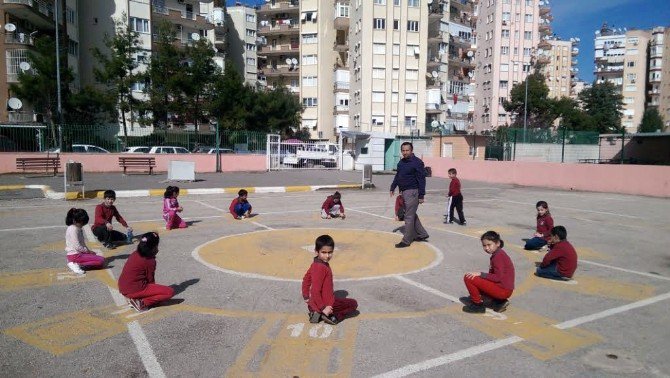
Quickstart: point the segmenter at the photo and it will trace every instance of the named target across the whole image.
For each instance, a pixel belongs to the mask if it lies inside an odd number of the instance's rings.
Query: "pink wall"
[[[427,157],[423,159],[426,165],[431,167],[433,176],[438,177],[447,177],[448,168],[457,168],[459,178],[467,180],[552,188],[571,190],[604,192],[662,197],[670,197],[670,166],[623,165],[609,164],[569,164],[502,161],[485,161],[457,160],[435,157]]]
[[[135,154],[76,154],[66,153],[60,154],[61,168],[69,160],[83,163],[83,172],[121,172],[118,161],[118,156],[150,156],[156,158],[155,172],[166,172],[170,160],[183,161],[194,161],[197,173],[216,172],[216,155],[202,154],[189,154],[177,155],[153,154],[149,155]],[[220,156],[221,162],[221,167],[224,172],[239,171],[266,171],[266,156],[250,154],[224,154]],[[16,173],[16,157],[46,157],[46,153],[0,153],[0,173]]]

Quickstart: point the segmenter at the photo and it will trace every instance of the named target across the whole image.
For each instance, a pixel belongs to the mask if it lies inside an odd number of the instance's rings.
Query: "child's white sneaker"
[[[69,270],[70,268],[74,273],[79,274],[85,274],[85,271],[81,269],[81,267],[76,263],[72,262],[68,262],[67,266],[68,266]]]

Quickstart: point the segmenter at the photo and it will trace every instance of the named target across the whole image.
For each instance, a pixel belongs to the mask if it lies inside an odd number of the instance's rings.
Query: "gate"
[[[342,146],[334,143],[322,141],[312,142],[305,142],[296,139],[292,139],[281,141],[280,136],[276,134],[268,134],[267,139],[267,150],[266,161],[268,170],[311,169],[341,169],[342,163]]]

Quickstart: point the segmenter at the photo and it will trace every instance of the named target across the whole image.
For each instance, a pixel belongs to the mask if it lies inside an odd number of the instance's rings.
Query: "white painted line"
[[[642,300],[606,310],[590,315],[577,318],[554,325],[557,329],[566,329],[575,327],[582,324],[607,317],[634,309],[653,304],[670,298],[670,292],[664,294]]]
[[[270,227],[254,221],[250,221],[250,223],[251,223],[258,226],[266,229],[271,231],[275,229],[271,227]]]
[[[405,366],[376,376],[374,377],[383,378],[394,378],[403,377],[433,368],[439,366],[446,365],[461,360],[494,350],[523,341],[523,339],[517,336],[513,336],[507,338],[490,342],[469,348],[461,350],[457,352],[446,355],[414,364]]]
[[[604,264],[586,260],[579,259],[578,263],[584,263],[597,266],[615,270],[643,276],[657,279],[670,281],[670,277],[667,277],[650,273],[637,271],[618,267]]]
[[[448,300],[455,303],[460,303],[460,300],[456,297],[442,292],[438,290],[428,286],[422,284],[400,275],[393,276],[398,280],[401,281],[425,291]]]
[[[356,212],[377,217],[384,219],[390,220],[394,220],[394,218],[389,217],[372,213],[364,211],[351,208],[349,208],[349,212],[350,211]]]
[[[212,209],[223,212],[227,210],[225,210],[220,208],[212,205],[207,204],[201,201],[192,201],[199,204]]]
[[[111,314],[115,315],[122,314],[122,313],[130,311],[131,309],[130,307],[126,306],[125,308],[112,312]]]
[[[148,190],[117,190],[116,192],[117,198],[141,197],[151,196],[150,195],[150,191]]]
[[[555,208],[563,209],[582,212],[609,215],[622,217],[634,219],[641,219],[641,217],[615,213],[590,210],[558,206],[553,205],[550,207]],[[533,206],[532,204],[524,202],[505,200],[501,199],[497,201]]]
[[[256,187],[254,190],[255,193],[284,193],[286,192],[286,188],[282,186],[280,187]]]
[[[54,225],[52,226],[42,226],[34,227],[16,228],[4,229],[0,229],[0,232],[6,232],[23,231],[27,231],[44,229],[57,228],[66,228],[66,226],[62,225]]]
[[[205,194],[225,194],[225,190],[222,188],[195,188],[191,189],[187,189],[187,191],[188,195]]]

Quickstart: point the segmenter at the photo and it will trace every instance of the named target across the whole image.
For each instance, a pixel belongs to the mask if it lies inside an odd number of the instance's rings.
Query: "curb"
[[[180,196],[186,195],[209,194],[237,194],[239,190],[244,188],[250,193],[275,193],[304,192],[315,191],[325,189],[362,189],[361,185],[357,184],[337,184],[333,185],[320,185],[288,186],[266,187],[238,187],[216,188],[206,188],[180,189]],[[5,185],[0,187],[0,191],[7,190],[36,189],[42,190],[45,198],[52,199],[66,199],[68,200],[81,199],[103,198],[103,190],[86,191],[83,196],[81,191],[73,192],[54,192],[49,185]],[[141,197],[162,197],[164,193],[165,189],[150,189],[146,190],[116,190],[116,194],[117,198]]]

